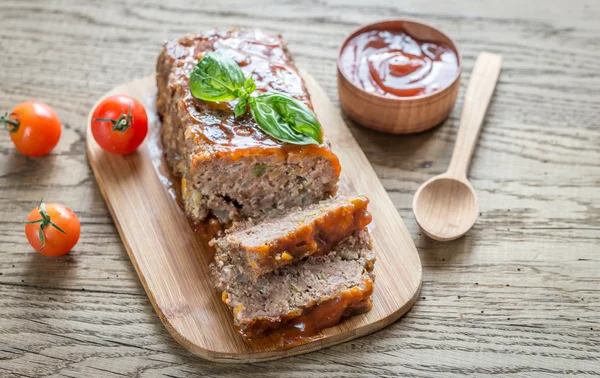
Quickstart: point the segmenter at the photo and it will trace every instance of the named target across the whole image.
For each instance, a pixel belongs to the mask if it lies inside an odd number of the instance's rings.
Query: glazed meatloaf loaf
[[[371,215],[367,212],[368,198],[360,196],[332,198],[304,208],[294,208],[276,216],[269,217],[259,222],[251,220],[235,225],[224,236],[208,243],[216,248],[214,269],[219,270],[236,269],[254,281],[260,276],[284,265],[290,264],[314,254],[326,254],[334,246],[355,231],[363,229],[371,222]]]
[[[374,277],[372,271],[375,259],[371,244],[371,239],[367,228],[354,233],[339,244],[328,255],[312,256],[299,263],[287,265],[260,277],[255,283],[242,275],[237,275],[232,270],[228,276],[221,271],[213,271],[216,286],[222,293],[222,299],[233,312],[235,325],[245,339],[249,340],[263,336],[270,331],[277,330],[284,339],[293,339],[299,334],[315,335],[322,329],[336,325],[343,318],[370,311],[372,305],[371,298]]]
[[[335,194],[340,171],[339,161],[326,141],[320,145],[293,145],[275,140],[260,130],[249,113],[234,119],[234,108],[236,101],[217,103],[204,102],[192,96],[189,87],[189,74],[206,52],[217,50],[236,61],[246,76],[252,75],[257,85],[257,92],[278,91],[302,101],[312,108],[307,91],[280,36],[267,34],[258,30],[218,29],[187,36],[165,44],[157,62],[158,112],[162,119],[161,138],[168,163],[174,172],[182,178],[182,197],[187,215],[194,221],[203,220],[212,212],[223,224],[237,218],[258,217],[275,210],[311,204]]]

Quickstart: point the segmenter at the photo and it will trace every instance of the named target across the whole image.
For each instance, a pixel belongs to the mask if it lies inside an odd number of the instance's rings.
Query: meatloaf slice
[[[237,275],[235,269],[212,270],[216,286],[222,293],[222,299],[233,312],[235,326],[246,340],[263,336],[268,332],[277,329],[287,338],[298,332],[317,333],[322,329],[336,325],[342,318],[369,311],[372,305],[371,298],[374,277],[372,271],[375,258],[371,245],[371,238],[366,228],[351,235],[335,247],[329,254],[320,256],[311,256],[299,263],[284,266],[277,270],[259,277],[257,281],[253,282],[243,275]]]
[[[165,44],[157,62],[158,112],[162,119],[161,138],[166,158],[172,170],[182,178],[182,196],[186,213],[192,220],[200,221],[212,213],[224,223],[236,218],[257,217],[274,210],[306,205],[317,202],[335,194],[340,171],[339,161],[327,141],[320,145],[294,145],[278,141],[261,131],[250,114],[234,118],[235,101],[220,103],[204,102],[192,96],[189,87],[189,74],[207,51],[218,50],[236,61],[246,76],[252,75],[257,85],[257,92],[276,91],[290,95],[312,107],[307,90],[293,63],[281,37],[256,30],[232,29],[217,29],[191,35]]]
[[[332,198],[304,208],[296,208],[286,212],[280,216],[272,216],[258,223],[252,221],[242,222],[227,231],[226,235],[209,243],[216,247],[215,262],[217,269],[225,266],[234,265],[244,274],[254,281],[260,276],[276,269],[281,266],[293,263],[305,257],[315,254],[324,254],[330,251],[332,247],[352,233],[365,227],[371,222],[371,216],[367,211],[368,199],[364,196],[360,196]]]

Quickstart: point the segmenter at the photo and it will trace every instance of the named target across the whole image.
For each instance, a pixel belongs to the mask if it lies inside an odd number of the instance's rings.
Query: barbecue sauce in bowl
[[[341,52],[340,59],[340,68],[348,80],[358,87],[368,92],[387,97],[410,97],[430,94],[448,87],[455,80],[459,70],[459,64],[457,54],[446,44],[420,40],[400,30],[369,30],[356,35],[347,42]]]

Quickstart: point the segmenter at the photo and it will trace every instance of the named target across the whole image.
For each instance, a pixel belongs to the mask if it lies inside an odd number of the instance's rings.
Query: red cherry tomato
[[[58,204],[45,204],[41,201],[37,208],[33,209],[27,217],[25,229],[26,236],[31,246],[37,251],[47,256],[59,256],[67,253],[74,247],[78,240],[80,235],[80,223],[75,213],[66,206]]]
[[[9,131],[11,139],[18,151],[27,156],[42,156],[48,154],[57,144],[60,138],[62,128],[60,119],[54,110],[49,106],[40,102],[28,101],[19,104],[13,109],[11,113],[0,117],[0,123],[4,123]]]
[[[109,97],[102,101],[95,109],[93,113],[91,127],[94,138],[99,145],[106,151],[117,154],[129,154],[136,150],[146,137],[148,129],[148,118],[144,107],[139,101],[128,96],[122,95],[118,95]]]

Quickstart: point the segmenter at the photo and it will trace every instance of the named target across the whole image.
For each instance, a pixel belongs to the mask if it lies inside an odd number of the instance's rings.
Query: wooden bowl
[[[421,132],[439,124],[447,118],[455,104],[459,89],[462,69],[462,60],[454,42],[444,33],[428,25],[419,22],[403,20],[388,20],[367,25],[356,30],[347,37],[339,50],[337,63],[338,89],[341,107],[348,116],[359,124],[378,131],[395,134],[405,134]],[[443,43],[456,53],[459,67],[451,84],[435,92],[423,95],[408,97],[386,97],[379,94],[368,92],[352,83],[345,75],[341,63],[342,51],[351,39],[356,35],[374,30],[403,31],[414,38],[424,41]]]

